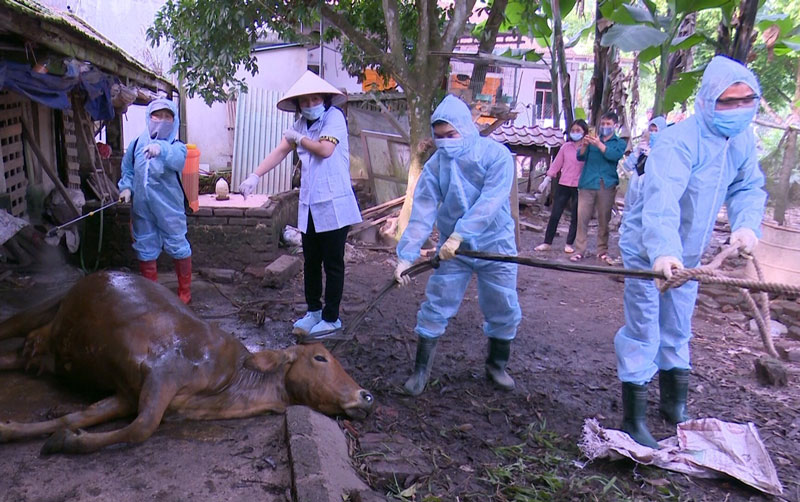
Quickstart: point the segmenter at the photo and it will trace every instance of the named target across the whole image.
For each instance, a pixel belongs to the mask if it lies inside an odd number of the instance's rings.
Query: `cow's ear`
[[[250,355],[244,362],[244,366],[249,369],[265,373],[273,372],[278,370],[284,365],[296,361],[296,355],[293,351],[285,350],[264,350]]]

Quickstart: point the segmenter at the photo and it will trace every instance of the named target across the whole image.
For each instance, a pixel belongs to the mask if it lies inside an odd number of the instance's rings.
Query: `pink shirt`
[[[584,163],[583,161],[578,161],[576,157],[577,153],[576,143],[572,141],[567,141],[560,149],[547,172],[547,176],[554,178],[561,172],[561,177],[558,184],[570,187],[577,187]]]

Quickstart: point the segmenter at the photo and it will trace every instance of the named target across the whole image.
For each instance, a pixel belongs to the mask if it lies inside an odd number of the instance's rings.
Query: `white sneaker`
[[[308,333],[308,336],[311,337],[317,338],[332,334],[342,328],[342,324],[340,319],[338,319],[334,322],[331,322],[320,320],[317,324],[312,327]]]
[[[314,326],[322,320],[322,310],[315,311],[308,311],[305,316],[297,321],[293,325],[292,334],[299,335],[307,335]]]

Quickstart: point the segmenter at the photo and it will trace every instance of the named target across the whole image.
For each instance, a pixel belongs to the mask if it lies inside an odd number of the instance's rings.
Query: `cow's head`
[[[372,409],[374,402],[372,394],[358,385],[346,372],[330,352],[322,344],[294,345],[282,351],[266,351],[255,354],[248,364],[254,369],[267,370],[269,366],[286,364],[285,387],[291,403],[306,405],[320,412],[331,416],[344,414],[351,418],[364,419]],[[280,362],[274,359],[279,356]]]

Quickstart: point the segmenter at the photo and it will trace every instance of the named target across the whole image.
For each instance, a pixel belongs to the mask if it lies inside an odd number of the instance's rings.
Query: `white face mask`
[[[301,107],[301,113],[304,118],[311,121],[319,119],[323,114],[325,110],[324,102],[314,106],[308,107]]]
[[[575,142],[580,141],[583,137],[583,133],[581,132],[571,132],[569,135],[571,140]]]
[[[464,146],[464,142],[463,138],[435,138],[434,142],[438,150],[440,150],[446,157],[455,158],[462,152]]]
[[[148,128],[149,134],[152,139],[156,139],[163,140],[168,138],[173,129],[174,121],[170,120],[165,120],[150,118],[148,124]]]

